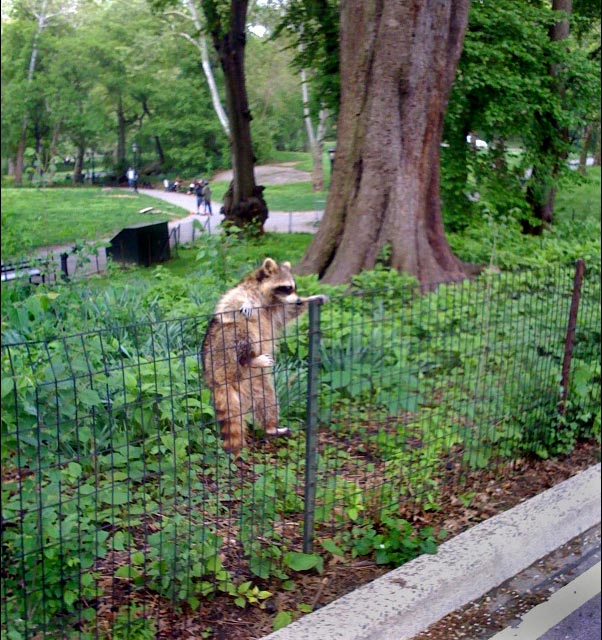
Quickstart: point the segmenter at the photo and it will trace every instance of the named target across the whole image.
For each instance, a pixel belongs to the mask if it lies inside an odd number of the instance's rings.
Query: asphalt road
[[[552,628],[541,637],[540,640],[599,640],[602,635],[601,622],[602,615],[600,593],[589,600],[563,620],[562,622]]]
[[[552,595],[544,602],[536,606],[522,617],[518,625],[507,628],[495,636],[490,640],[599,640],[601,628],[600,617],[601,613],[600,600],[600,572],[601,566],[599,561]]]
[[[455,611],[415,636],[414,640],[600,640],[600,594],[601,528],[599,524],[566,543],[478,599]]]

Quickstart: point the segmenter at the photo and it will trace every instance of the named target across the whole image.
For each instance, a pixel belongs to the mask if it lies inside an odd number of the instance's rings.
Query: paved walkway
[[[176,193],[163,191],[159,189],[139,189],[139,193],[171,204],[182,208],[186,213],[184,217],[175,219],[168,222],[168,228],[170,233],[174,231],[175,238],[179,244],[187,244],[195,241],[203,233],[207,231],[212,234],[220,232],[224,216],[219,214],[222,202],[212,201],[213,216],[196,215],[196,197],[183,193]],[[100,248],[97,253],[84,256],[72,254],[72,245],[63,247],[53,247],[40,251],[39,256],[49,255],[56,261],[58,273],[62,269],[61,260],[67,260],[67,272],[71,275],[75,273],[80,276],[106,271],[107,261],[106,249]],[[266,231],[287,233],[298,232],[314,233],[324,212],[316,210],[308,212],[269,212],[269,216],[264,226]],[[62,253],[66,254],[66,258],[60,258]],[[201,226],[195,225],[195,221],[199,222]]]
[[[155,189],[138,189],[141,194],[168,202],[189,212],[189,216],[169,222],[169,229],[179,228],[179,242],[186,243],[193,241],[198,235],[199,231],[194,229],[193,221],[198,220],[208,232],[215,233],[220,230],[219,226],[224,218],[219,213],[221,206],[221,202],[212,202],[213,216],[198,216],[193,212],[196,208],[196,200],[194,196],[183,193],[168,192]],[[315,232],[323,213],[322,211],[288,212],[269,211],[269,216],[264,226],[266,231],[279,232]]]

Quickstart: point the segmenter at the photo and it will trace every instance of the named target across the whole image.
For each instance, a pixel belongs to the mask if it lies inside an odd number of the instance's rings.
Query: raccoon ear
[[[283,267],[290,270],[291,268],[291,263],[288,261],[284,261],[286,262],[281,263],[281,267]]]
[[[263,263],[261,267],[257,270],[256,275],[257,282],[261,282],[277,271],[278,267],[277,263],[271,258],[266,258]]]
[[[266,273],[266,274],[270,274],[276,272],[278,268],[277,264],[273,259],[269,257],[265,259],[263,263],[262,268]]]

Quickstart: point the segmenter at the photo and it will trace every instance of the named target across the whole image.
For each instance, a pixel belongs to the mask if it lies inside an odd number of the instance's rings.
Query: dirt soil
[[[157,638],[164,639],[173,638],[221,640],[256,640],[271,632],[275,613],[282,611],[291,612],[295,620],[302,615],[298,608],[315,610],[389,571],[391,567],[382,567],[367,559],[342,560],[333,556],[326,564],[322,576],[316,573],[298,574],[295,591],[284,591],[276,583],[259,583],[260,587],[276,594],[267,601],[263,610],[257,607],[239,608],[233,604],[232,599],[220,596],[210,602],[204,602],[197,611],[182,612],[174,617],[162,612],[155,602],[145,602],[146,613],[155,608],[155,617],[160,629]],[[431,526],[437,531],[444,529],[448,532],[448,539],[492,516],[508,509],[563,481],[600,461],[600,445],[594,441],[580,443],[572,453],[556,460],[524,460],[516,463],[502,474],[486,470],[470,472],[465,482],[465,496],[469,491],[473,496],[469,504],[458,500],[454,487],[450,487],[448,495],[444,494],[440,511],[418,511],[408,508],[408,512],[399,514],[418,527]],[[448,640],[448,636],[437,634],[437,629],[431,629],[432,634],[424,637],[433,640]]]
[[[255,179],[258,184],[281,184],[311,181],[311,173],[294,168],[295,163],[282,163],[277,165],[259,165],[254,168]],[[212,177],[212,181],[227,181],[232,180],[232,170],[217,173]]]

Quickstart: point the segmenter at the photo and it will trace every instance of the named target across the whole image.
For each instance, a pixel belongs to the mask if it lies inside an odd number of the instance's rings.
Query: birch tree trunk
[[[312,158],[312,187],[313,191],[322,191],[324,188],[324,176],[322,160],[323,158],[323,152],[324,138],[328,113],[324,108],[320,109],[318,122],[315,128],[311,117],[310,108],[309,91],[306,70],[301,70],[301,82],[302,96],[304,120]]]
[[[32,83],[36,70],[39,51],[39,41],[42,33],[52,22],[54,18],[61,15],[65,15],[73,12],[76,5],[77,0],[67,0],[64,2],[57,2],[57,7],[52,7],[49,0],[35,0],[25,4],[26,9],[33,15],[36,21],[36,29],[33,36],[32,47],[28,68],[27,79],[27,86]],[[27,131],[29,123],[29,117],[26,113],[23,118],[21,129],[21,134],[18,142],[14,168],[15,184],[21,186],[23,177],[25,151],[27,139]]]

